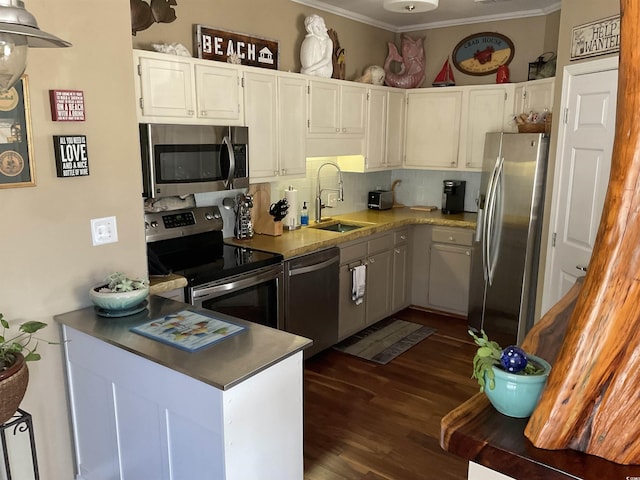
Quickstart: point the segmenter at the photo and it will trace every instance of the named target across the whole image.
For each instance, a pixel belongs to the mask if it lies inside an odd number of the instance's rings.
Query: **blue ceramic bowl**
[[[122,311],[130,309],[140,304],[145,300],[149,293],[149,289],[148,287],[141,289],[125,292],[100,292],[99,289],[105,285],[93,288],[89,291],[91,299],[96,306],[104,310],[113,312],[116,311]]]
[[[528,355],[529,359],[535,361],[545,369],[544,373],[539,375],[527,375],[510,373],[494,366],[493,369],[495,376],[495,387],[493,390],[489,388],[489,382],[485,375],[486,386],[484,390],[492,405],[501,413],[508,416],[518,418],[525,418],[530,416],[537,405],[547,381],[548,376],[551,369],[551,364],[542,359],[533,355]]]

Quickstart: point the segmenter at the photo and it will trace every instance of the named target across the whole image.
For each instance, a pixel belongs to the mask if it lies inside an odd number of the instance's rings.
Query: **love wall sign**
[[[75,135],[59,136],[55,135],[53,140],[57,174],[58,177],[65,177],[88,176],[89,170],[86,136],[82,135]]]

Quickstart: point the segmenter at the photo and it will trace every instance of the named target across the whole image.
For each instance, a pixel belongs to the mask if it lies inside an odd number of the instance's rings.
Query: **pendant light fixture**
[[[383,0],[383,6],[386,10],[397,13],[421,13],[433,10],[438,7],[439,0]]]
[[[53,35],[40,30],[34,16],[26,10],[22,0],[0,0],[0,91],[5,91],[11,88],[23,74],[26,67],[27,51],[29,47],[67,47],[71,44]]]

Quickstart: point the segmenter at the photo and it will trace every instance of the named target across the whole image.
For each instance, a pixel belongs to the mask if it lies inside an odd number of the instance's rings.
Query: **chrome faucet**
[[[315,200],[315,220],[318,224],[321,220],[322,214],[322,210],[325,206],[322,202],[321,195],[323,191],[331,191],[338,192],[338,201],[344,201],[344,192],[343,185],[342,172],[340,168],[337,164],[330,162],[326,162],[321,165],[318,169],[317,176],[317,194]],[[321,189],[320,180],[320,172],[322,168],[327,165],[332,165],[337,169],[338,173],[338,188],[329,188]]]

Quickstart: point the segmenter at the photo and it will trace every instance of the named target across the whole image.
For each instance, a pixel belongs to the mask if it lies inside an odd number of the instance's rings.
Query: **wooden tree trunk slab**
[[[636,0],[621,0],[621,40],[617,119],[610,180],[601,221],[589,269],[568,326],[566,335],[541,401],[528,422],[525,434],[536,447],[548,449],[570,448],[623,464],[640,464],[640,217],[640,49],[638,44],[640,19],[640,3]]]

